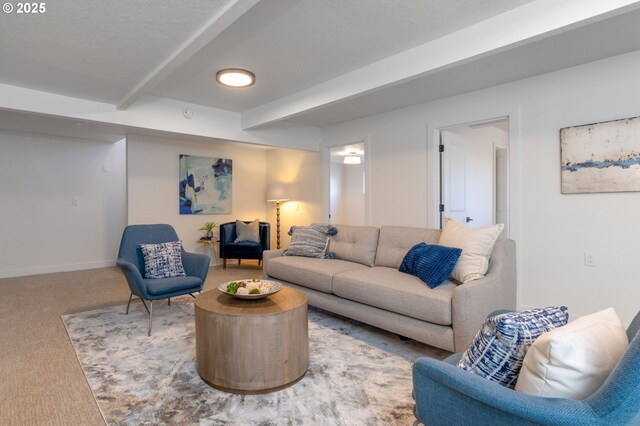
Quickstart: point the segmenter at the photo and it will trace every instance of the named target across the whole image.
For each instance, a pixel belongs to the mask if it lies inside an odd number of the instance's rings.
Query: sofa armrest
[[[183,264],[185,272],[188,276],[195,276],[201,279],[203,286],[205,282],[210,264],[210,259],[208,255],[197,253],[192,253],[184,251],[182,255]]]
[[[266,278],[268,277],[267,269],[269,260],[274,258],[283,256],[283,255],[286,250],[287,249],[277,249],[275,250],[267,250],[263,252],[263,277]]]
[[[143,298],[148,297],[146,286],[144,282],[143,277],[137,266],[123,258],[119,258],[116,262],[116,266],[120,267],[126,279],[132,293],[138,297]]]
[[[555,398],[547,398],[528,395],[505,387],[455,366],[430,358],[418,358],[413,365],[413,376],[414,396],[416,403],[415,412],[420,421],[426,424],[466,424],[469,419],[474,419],[472,424],[481,425],[514,424],[530,424],[579,425],[602,424],[589,406],[584,401]]]
[[[259,222],[260,243],[263,251],[269,250],[270,248],[270,224],[266,222]]]
[[[490,312],[500,309],[516,309],[516,288],[517,284],[515,244],[514,240],[500,240],[496,243],[491,257],[489,270],[484,278],[457,286],[452,299],[452,323],[454,335],[454,342],[455,352],[465,351],[474,337],[480,329],[486,317]]]

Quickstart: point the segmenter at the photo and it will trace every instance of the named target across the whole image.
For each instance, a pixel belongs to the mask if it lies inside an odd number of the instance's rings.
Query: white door
[[[467,182],[465,145],[463,140],[459,136],[448,131],[441,131],[441,180],[442,184],[441,189],[441,209],[442,213],[441,218],[441,225],[443,225],[444,217],[450,217],[460,222],[465,223],[474,220],[467,215]]]
[[[508,120],[500,120],[493,122],[452,128],[441,131],[440,141],[441,145],[441,189],[441,223],[446,215],[472,228],[484,227],[497,223],[504,223],[506,229],[503,235],[508,236]]]

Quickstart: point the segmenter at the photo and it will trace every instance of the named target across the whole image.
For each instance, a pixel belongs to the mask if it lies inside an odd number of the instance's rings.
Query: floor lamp
[[[267,185],[267,202],[276,202],[276,227],[277,249],[280,249],[280,202],[289,200],[289,193],[287,184],[278,183]]]

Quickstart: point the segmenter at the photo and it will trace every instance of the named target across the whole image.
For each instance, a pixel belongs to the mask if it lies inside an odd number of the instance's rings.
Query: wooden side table
[[[256,300],[238,299],[215,290],[206,291],[195,298],[196,366],[200,377],[211,386],[227,392],[245,394],[255,394],[271,392],[290,386],[302,378],[308,369],[309,363],[307,296],[301,292],[287,287],[267,298]]]
[[[198,240],[198,243],[204,245],[204,254],[208,254],[209,252],[209,247],[211,250],[211,257],[213,261],[215,266],[218,267],[218,260],[217,252],[215,246],[219,243],[219,239],[215,238],[213,238],[209,240],[201,240],[203,239]]]

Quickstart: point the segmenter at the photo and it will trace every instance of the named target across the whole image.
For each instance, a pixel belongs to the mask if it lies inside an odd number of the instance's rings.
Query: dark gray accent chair
[[[235,242],[237,237],[236,230],[236,221],[225,223],[220,225],[220,256],[223,261],[223,269],[226,268],[226,263],[227,259],[238,259],[238,265],[242,259],[257,259],[261,265],[263,256],[263,252],[270,249],[270,224],[266,222],[259,222],[259,230],[260,242],[248,242],[250,241]],[[244,223],[251,223],[249,220]]]
[[[180,240],[172,225],[162,224],[154,224],[152,225],[131,225],[126,227],[123,233],[118,256],[117,264],[123,272],[130,288],[131,293],[126,310],[127,315],[134,295],[138,297],[142,302],[149,315],[148,330],[148,335],[151,336],[153,305],[153,300],[168,299],[169,306],[171,297],[189,294],[194,297],[193,292],[201,292],[209,270],[210,257],[206,255],[186,252],[182,248],[182,261],[186,276],[156,279],[145,279],[145,266],[140,244],[155,244]],[[145,300],[150,302],[148,308]]]

